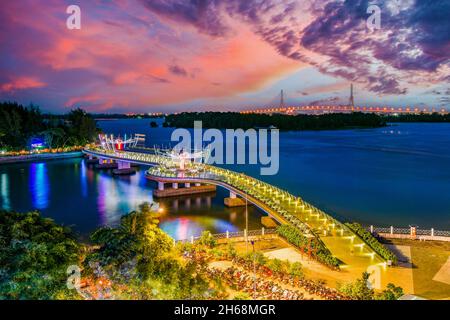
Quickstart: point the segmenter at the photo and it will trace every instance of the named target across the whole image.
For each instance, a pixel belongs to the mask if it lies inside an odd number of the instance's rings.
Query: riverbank
[[[175,114],[167,116],[163,125],[167,127],[184,128],[194,128],[194,121],[201,121],[203,128],[230,129],[240,129],[265,128],[275,127],[281,131],[301,131],[310,130],[314,131],[321,130],[354,129],[386,127],[386,121],[380,116],[375,114],[353,113],[346,114],[342,113],[338,113],[318,115],[308,115],[300,114],[296,115],[274,114],[245,114],[233,112],[207,112],[199,113],[193,112],[189,113],[185,113]]]
[[[13,156],[0,157],[0,164],[10,164],[14,163],[27,162],[41,160],[63,159],[74,158],[81,158],[84,154],[80,151],[76,151],[75,152],[71,152],[49,153],[40,153],[23,155]]]

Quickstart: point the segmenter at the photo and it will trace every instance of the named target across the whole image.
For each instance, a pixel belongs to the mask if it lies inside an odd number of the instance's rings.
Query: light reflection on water
[[[32,163],[31,166],[29,180],[29,188],[31,191],[33,208],[41,210],[48,207],[50,187],[48,179],[46,163]]]
[[[450,187],[450,124],[400,124],[387,128],[360,130],[312,132],[283,132],[280,136],[280,172],[275,176],[259,176],[259,167],[245,166],[236,166],[231,169],[248,174],[283,188],[341,219],[382,226],[400,226],[417,225],[421,228],[450,229],[450,198],[447,191]],[[141,201],[151,201],[154,185],[145,179],[142,170],[132,177],[114,177],[108,172],[100,172],[76,159],[30,164],[0,165],[0,207],[23,212],[38,208],[47,216],[53,217],[57,222],[72,226],[82,235],[88,234],[100,225],[117,223],[122,215],[135,209]],[[220,223],[224,221],[242,230],[245,226],[244,209],[227,209],[223,207],[223,197],[227,196],[226,192],[219,188],[216,196],[184,199],[168,199],[159,201],[167,210],[161,221],[162,227],[173,236],[190,234],[191,230],[200,231],[198,226],[203,224],[215,232],[224,232],[232,227]],[[166,144],[170,140],[171,130],[167,128],[151,129],[147,120],[123,120],[99,122],[105,132],[120,134],[129,131],[148,134],[150,144]],[[259,228],[261,215],[250,209],[250,229]],[[214,225],[197,217],[206,217],[218,220]],[[176,219],[189,219],[187,231],[182,231],[187,222],[180,223]]]
[[[7,174],[6,173],[2,173],[0,182],[1,184],[1,192],[2,204],[2,208],[6,210],[10,210],[11,209],[10,205],[9,196],[9,178]]]
[[[44,216],[53,218],[56,222],[72,227],[81,237],[86,239],[90,233],[100,226],[113,226],[119,224],[121,216],[137,209],[141,203],[154,201],[152,191],[157,186],[145,178],[145,168],[140,168],[136,174],[131,176],[113,176],[111,171],[99,171],[81,159],[66,159],[37,163],[24,163],[0,166],[0,208],[20,212],[25,212],[36,209],[41,211]],[[223,198],[228,194],[223,190],[218,189],[217,193],[159,200],[155,200],[164,210],[164,214],[160,218],[160,227],[177,240],[200,235],[203,230],[209,230],[215,233],[220,233],[228,231],[243,230],[245,223],[244,209],[228,209],[223,206]],[[261,228],[260,220],[261,216],[255,209],[249,208],[249,225],[252,229]]]
[[[197,236],[201,234],[204,229],[210,230],[217,231],[215,230],[234,232],[240,229],[234,225],[230,222],[225,220],[204,216],[186,217],[181,216],[176,218],[169,218],[164,220],[160,223],[160,227],[167,233],[176,239],[189,239],[193,236]]]
[[[142,188],[138,183],[138,176],[122,177],[113,177],[109,174],[103,172],[97,175],[97,188],[98,192],[97,203],[97,207],[101,222],[102,225],[114,225],[118,223],[121,215],[116,214],[119,212],[126,213],[138,208],[139,204],[146,202],[153,202],[152,190],[149,188]]]

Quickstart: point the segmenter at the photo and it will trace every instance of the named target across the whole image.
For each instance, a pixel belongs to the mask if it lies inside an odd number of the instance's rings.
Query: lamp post
[[[245,231],[246,229],[245,235],[246,235],[245,239],[246,245],[246,253],[248,253],[248,206],[247,193],[245,193],[245,210],[246,224]]]
[[[254,291],[253,298],[256,299],[256,261],[255,248],[254,246],[255,242],[253,239],[251,242],[253,250],[253,287]]]

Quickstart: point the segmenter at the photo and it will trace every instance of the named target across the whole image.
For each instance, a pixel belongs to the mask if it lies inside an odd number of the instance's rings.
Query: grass
[[[393,240],[388,243],[399,245],[411,246],[411,255],[413,267],[413,278],[415,295],[428,299],[450,299],[450,285],[440,282],[432,280],[433,278],[445,263],[450,255],[450,242],[442,242],[434,241],[424,242],[409,240]]]

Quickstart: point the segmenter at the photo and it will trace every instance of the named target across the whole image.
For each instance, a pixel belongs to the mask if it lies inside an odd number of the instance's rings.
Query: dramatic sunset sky
[[[0,101],[13,100],[27,105],[31,102],[40,106],[43,111],[64,112],[78,106],[94,112],[161,112],[212,110],[240,110],[246,107],[276,105],[280,90],[284,89],[288,104],[345,104],[348,100],[350,82],[355,84],[355,104],[363,106],[426,106],[450,108],[450,0],[168,0],[41,0],[1,0],[0,6]],[[381,29],[372,32],[366,28],[367,8],[373,2],[381,7]],[[71,3],[81,7],[81,30],[66,29],[66,9]]]

